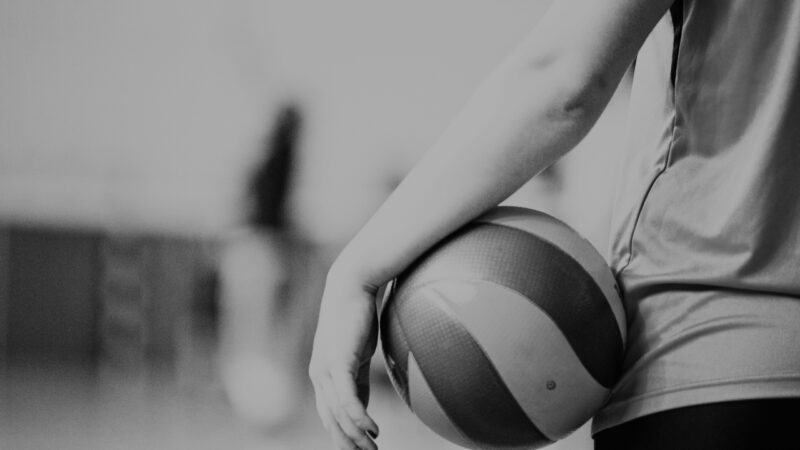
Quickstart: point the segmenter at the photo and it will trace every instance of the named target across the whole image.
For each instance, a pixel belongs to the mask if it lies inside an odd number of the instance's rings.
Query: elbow
[[[588,121],[593,123],[602,112],[616,88],[611,75],[592,67],[584,61],[580,61],[576,58],[545,56],[539,56],[519,65],[513,70],[522,81],[529,85],[532,97],[530,101],[536,101],[546,108],[547,114],[551,119],[583,122]]]
[[[549,89],[552,93],[547,102],[549,104],[548,113],[553,119],[592,125],[601,114],[613,93],[614,89],[606,75],[582,72],[576,69],[562,69],[548,75],[547,79],[551,80]]]
[[[562,85],[557,90],[560,94],[554,105],[556,114],[568,118],[583,119],[594,118],[600,115],[613,91],[606,76],[594,75],[576,76],[572,79],[561,81]]]

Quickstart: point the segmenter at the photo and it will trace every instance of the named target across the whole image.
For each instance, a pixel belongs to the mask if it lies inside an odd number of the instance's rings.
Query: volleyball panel
[[[537,211],[519,207],[504,206],[496,208],[476,219],[475,223],[489,223],[514,228],[529,233],[549,242],[567,253],[587,271],[603,292],[612,310],[622,337],[623,342],[626,338],[626,328],[624,308],[620,297],[618,285],[613,274],[604,258],[590,242],[565,223],[547,214]]]
[[[515,399],[485,353],[451,311],[442,308],[439,303],[420,295],[408,295],[398,299],[396,311],[413,357],[417,362],[419,369],[442,409],[456,427],[469,439],[486,447],[505,448],[526,445],[532,442],[544,442],[549,441],[530,420]]]
[[[452,311],[483,351],[517,402],[532,422],[550,440],[561,439],[581,426],[592,417],[608,396],[609,389],[599,384],[586,369],[558,325],[537,305],[515,291],[487,282],[444,281],[426,284],[420,294]]]
[[[585,268],[564,251],[551,243],[525,231],[510,227],[487,223],[476,223],[465,227],[427,254],[403,277],[399,278],[395,288],[396,296],[402,298],[423,284],[445,280],[486,281],[518,292],[544,310],[558,325],[585,367],[600,384],[610,388],[617,378],[623,355],[624,343],[615,315],[603,292]]]
[[[452,442],[465,447],[473,447],[477,444],[470,440],[453,422],[441,405],[425,379],[420,368],[413,356],[409,354],[407,380],[408,378],[409,406],[419,419],[438,434]]]

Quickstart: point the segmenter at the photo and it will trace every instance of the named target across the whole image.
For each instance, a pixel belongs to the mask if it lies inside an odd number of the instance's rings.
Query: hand
[[[334,275],[332,271],[328,278],[322,300],[309,371],[315,392],[317,410],[324,426],[339,449],[359,449],[376,450],[377,446],[370,437],[375,438],[378,434],[378,427],[366,412],[369,396],[369,364],[377,343],[377,320],[374,290],[354,281],[355,277],[340,275]]]

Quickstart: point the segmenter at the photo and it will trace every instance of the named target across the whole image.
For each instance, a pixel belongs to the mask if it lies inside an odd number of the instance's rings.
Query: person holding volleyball
[[[338,448],[374,449],[378,428],[366,412],[368,363],[375,348],[377,322],[374,292],[440,239],[497,204],[574,147],[587,134],[604,109],[626,71],[633,65],[631,149],[615,202],[609,260],[622,290],[627,311],[628,341],[622,377],[593,423],[596,449],[772,448],[798,445],[789,422],[800,406],[800,175],[800,1],[746,2],[742,0],[556,0],[543,18],[479,88],[447,130],[337,258],[327,277],[309,372],[314,385],[320,418]]]

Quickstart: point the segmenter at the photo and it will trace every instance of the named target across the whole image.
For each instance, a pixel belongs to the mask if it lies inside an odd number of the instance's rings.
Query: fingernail
[[[368,435],[373,439],[376,439],[378,435],[377,433],[371,430],[367,430]]]

